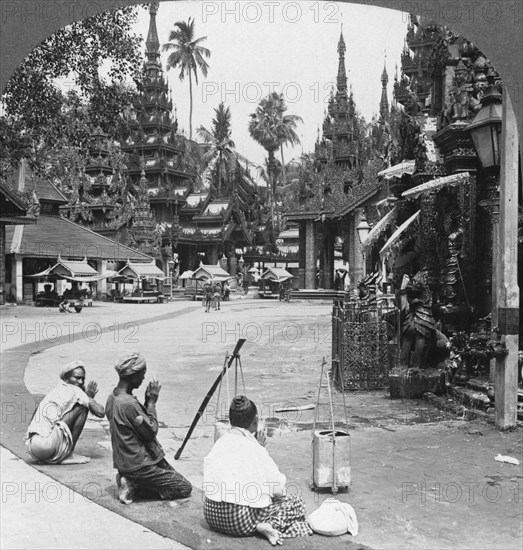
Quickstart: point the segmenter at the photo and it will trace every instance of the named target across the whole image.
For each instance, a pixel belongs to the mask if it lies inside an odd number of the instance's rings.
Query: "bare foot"
[[[60,465],[64,465],[83,464],[90,462],[91,458],[86,456],[75,454],[71,455],[60,462],[59,463]]]
[[[133,503],[133,488],[127,479],[119,474],[117,474],[116,479],[117,484],[118,488],[118,497],[120,502],[127,505]]]
[[[266,537],[273,546],[279,545],[283,544],[282,538],[280,533],[268,523],[259,523],[256,527],[256,531]]]

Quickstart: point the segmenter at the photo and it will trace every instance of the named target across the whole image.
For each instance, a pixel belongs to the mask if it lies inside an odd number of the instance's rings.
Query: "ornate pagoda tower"
[[[122,144],[122,150],[129,154],[128,174],[131,186],[139,196],[138,190],[145,186],[152,213],[156,224],[160,225],[161,241],[157,258],[164,265],[172,257],[173,237],[176,233],[180,222],[179,211],[184,205],[192,187],[191,179],[196,173],[188,157],[191,143],[177,133],[178,125],[177,120],[172,115],[172,102],[169,97],[169,91],[160,60],[160,46],[156,24],[159,2],[152,2],[149,9],[150,22],[146,44],[145,76],[141,86],[141,92],[133,107],[129,122],[129,134]],[[141,229],[134,236],[139,246],[143,233]]]
[[[346,45],[341,31],[337,49],[339,57],[336,94],[331,93],[326,116],[323,123],[323,139],[316,144],[316,154],[321,162],[334,162],[338,167],[349,169],[353,168],[359,164],[359,130],[352,90],[348,91],[345,59]]]
[[[90,199],[86,206],[90,213],[89,217],[90,221],[89,225],[92,230],[109,237],[115,237],[116,230],[112,225],[114,214],[114,199],[112,189],[113,178],[117,177],[114,172],[110,157],[110,153],[108,147],[108,137],[99,126],[92,133],[93,145],[90,151],[90,156],[85,171],[90,183],[89,191]]]
[[[82,176],[78,180],[78,186],[72,193],[69,204],[60,206],[60,211],[62,215],[92,230],[109,238],[117,239],[117,233],[125,223],[117,220],[115,213],[121,201],[121,186],[117,185],[122,175],[114,164],[111,155],[109,137],[99,126],[92,129],[89,150]]]
[[[154,254],[153,246],[154,236],[154,231],[156,223],[150,207],[148,192],[148,182],[145,173],[145,163],[142,158],[141,176],[140,177],[132,228],[131,237],[137,247],[145,253],[152,255]]]
[[[387,85],[389,80],[386,68],[386,62],[385,60],[383,71],[381,77],[382,87],[382,91],[380,103],[380,119],[383,120],[387,119],[389,112],[389,106],[387,90]]]

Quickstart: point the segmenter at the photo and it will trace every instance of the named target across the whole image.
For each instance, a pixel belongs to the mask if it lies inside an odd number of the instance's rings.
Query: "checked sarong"
[[[305,508],[302,498],[295,495],[289,495],[265,508],[254,508],[247,506],[224,502],[216,502],[205,497],[204,506],[204,516],[211,529],[232,536],[249,536],[254,534],[258,523],[266,522],[270,524],[285,538],[311,535],[312,531],[305,520]]]

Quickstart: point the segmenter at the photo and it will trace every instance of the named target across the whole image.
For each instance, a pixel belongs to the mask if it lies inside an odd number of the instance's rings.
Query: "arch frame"
[[[521,99],[521,85],[523,81],[523,34],[521,30],[523,18],[523,0],[516,0],[341,0],[345,3],[353,3],[414,13],[426,20],[432,20],[448,26],[476,44],[492,62],[503,79],[505,88],[511,95],[520,135],[523,135],[523,109]],[[31,50],[48,36],[70,23],[96,13],[141,3],[135,0],[1,0],[0,5],[0,90],[4,90],[6,83],[16,68]],[[203,2],[195,0],[195,9]],[[253,0],[262,4],[264,0]]]

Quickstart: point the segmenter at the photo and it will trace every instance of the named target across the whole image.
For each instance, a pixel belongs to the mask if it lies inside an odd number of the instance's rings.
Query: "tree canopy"
[[[204,57],[209,58],[211,54],[210,50],[199,44],[208,38],[206,37],[195,38],[195,29],[194,18],[189,18],[187,22],[179,21],[174,24],[174,28],[169,35],[169,42],[163,45],[163,51],[171,51],[167,61],[167,69],[180,68],[179,78],[182,82],[187,74],[189,78],[190,98],[189,126],[190,132],[189,138],[192,139],[192,121],[193,101],[192,76],[194,75],[196,85],[198,85],[198,68],[206,78],[208,72],[209,66]]]
[[[114,135],[122,107],[131,102],[136,90],[129,83],[139,78],[143,60],[141,54],[141,38],[132,32],[140,7],[127,7],[112,11],[101,13],[74,23],[53,34],[33,50],[21,64],[7,84],[2,100],[5,114],[0,120],[1,169],[16,165],[23,156],[39,170],[38,154],[43,147],[64,144],[84,149],[88,146],[90,127],[99,126],[110,135]],[[78,117],[74,124],[70,109],[77,110]]]

